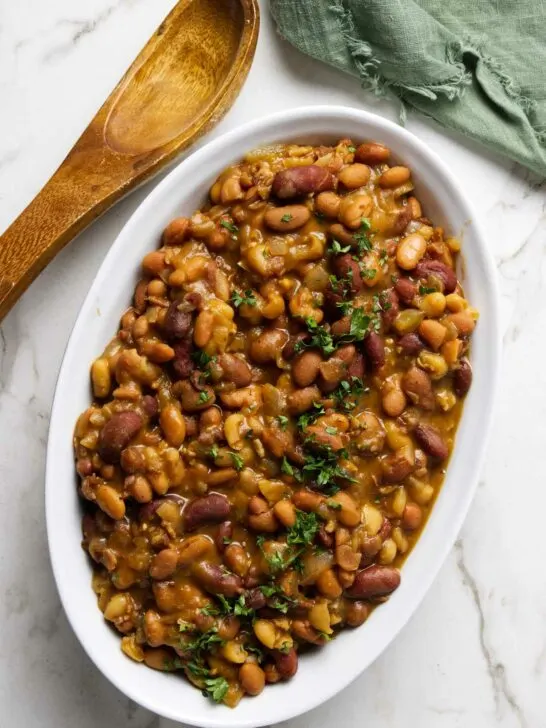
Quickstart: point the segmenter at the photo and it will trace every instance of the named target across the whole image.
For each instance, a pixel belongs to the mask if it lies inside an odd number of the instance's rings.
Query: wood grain
[[[181,0],[162,23],[83,133],[59,168],[36,197],[0,238],[0,322],[30,284],[59,251],[96,218],[127,193],[150,178],[221,119],[233,103],[249,71],[257,42],[259,19],[257,0]]]

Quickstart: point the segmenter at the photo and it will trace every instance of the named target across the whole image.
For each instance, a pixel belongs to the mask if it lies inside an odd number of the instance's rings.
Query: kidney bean
[[[119,461],[121,452],[130,442],[143,426],[143,419],[141,415],[133,411],[127,411],[114,414],[101,430],[99,437],[98,448],[101,458],[108,463],[115,463]]]
[[[243,590],[242,579],[238,576],[225,570],[225,568],[207,561],[203,561],[193,565],[193,573],[196,579],[206,591],[214,595],[221,594],[227,597],[233,597],[239,595]]]
[[[173,300],[170,304],[165,314],[162,326],[165,337],[169,340],[173,340],[182,339],[186,337],[190,331],[192,322],[191,314],[186,311],[179,310],[179,302]]]
[[[272,655],[276,665],[277,670],[282,679],[290,679],[297,672],[298,666],[298,656],[296,650],[292,647],[286,652],[278,650],[272,650]]]
[[[385,348],[383,339],[377,332],[371,331],[364,340],[363,345],[367,360],[374,371],[376,371],[384,365],[385,361]]]
[[[407,306],[411,306],[414,299],[417,294],[417,285],[407,278],[400,277],[395,283],[394,288],[400,300]]]
[[[444,287],[444,293],[448,294],[453,292],[457,286],[458,281],[455,271],[443,262],[436,260],[421,260],[415,268],[415,275],[421,279],[426,279],[430,274],[442,280]]]
[[[448,447],[437,430],[433,426],[420,423],[414,429],[415,437],[422,448],[428,455],[442,460],[447,459],[449,452]]]
[[[360,268],[358,262],[353,259],[349,253],[343,255],[337,256],[333,262],[333,266],[337,276],[347,281],[347,285],[353,294],[355,294],[361,291],[364,285],[362,280]]]
[[[353,359],[350,363],[347,368],[347,376],[350,378],[354,377],[362,379],[365,374],[365,361],[364,357],[361,353],[357,353]]]
[[[334,539],[333,534],[327,532],[324,526],[325,525],[321,525],[317,534],[317,538],[323,547],[329,550],[333,548],[334,544]]]
[[[279,199],[289,199],[304,195],[334,189],[334,176],[324,168],[316,165],[308,165],[310,166],[296,167],[283,170],[277,173],[274,178],[272,184],[272,193]]]
[[[410,356],[417,356],[425,346],[419,336],[415,333],[409,333],[399,337],[397,344],[403,354]]]
[[[226,379],[234,384],[237,388],[246,387],[252,382],[252,369],[248,363],[234,354],[230,354],[226,353],[221,356],[218,361]]]
[[[227,496],[215,493],[208,494],[210,495],[195,499],[188,504],[184,511],[184,521],[186,530],[191,531],[205,523],[219,523],[225,520],[229,516],[230,510],[230,505]]]
[[[309,209],[304,205],[289,205],[289,206],[269,208],[264,215],[264,222],[267,227],[276,232],[290,232],[300,228],[309,221],[311,214]]]
[[[469,390],[472,382],[473,375],[471,365],[467,359],[462,359],[458,367],[453,372],[453,388],[456,395],[461,398],[465,396]]]
[[[230,541],[232,537],[233,533],[233,525],[231,521],[224,521],[219,527],[215,539],[215,543],[217,548],[220,553],[224,553],[223,552]]]
[[[194,362],[191,357],[191,353],[194,348],[190,339],[187,339],[176,343],[173,346],[175,356],[171,363],[176,376],[179,380],[187,379],[195,368]]]
[[[383,292],[380,300],[382,301],[382,312],[381,314],[385,331],[389,331],[393,324],[399,312],[399,298],[395,290],[389,288]]]
[[[396,568],[385,566],[373,565],[361,571],[357,572],[355,580],[352,586],[345,591],[345,595],[351,598],[358,599],[370,599],[389,595],[398,588],[400,581],[400,572]]]
[[[419,407],[430,412],[435,406],[435,401],[434,392],[431,379],[425,371],[413,365],[402,377],[401,382],[402,389],[412,402]]]
[[[247,607],[256,610],[263,609],[266,605],[266,598],[262,591],[258,588],[253,588],[246,592],[244,599],[245,605]]]

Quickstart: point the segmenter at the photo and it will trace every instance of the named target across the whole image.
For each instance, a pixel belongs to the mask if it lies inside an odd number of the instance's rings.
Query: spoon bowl
[[[95,219],[126,194],[158,172],[221,119],[233,103],[249,71],[258,38],[259,16],[257,0],[180,0],[145,46],[52,177],[29,205],[0,238],[0,321],[41,271],[63,247]]]

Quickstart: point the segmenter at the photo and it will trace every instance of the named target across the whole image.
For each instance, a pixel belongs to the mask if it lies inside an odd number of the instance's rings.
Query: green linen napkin
[[[445,126],[454,129],[523,164],[542,176],[546,174],[546,6],[543,0],[270,0],[271,10],[282,36],[303,52],[360,78],[364,87],[378,94],[393,93],[403,102],[403,108],[414,108]]]

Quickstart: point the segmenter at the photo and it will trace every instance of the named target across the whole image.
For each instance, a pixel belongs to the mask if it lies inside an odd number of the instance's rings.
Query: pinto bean
[[[182,339],[186,337],[191,329],[192,319],[190,312],[179,310],[179,302],[173,301],[169,306],[166,312],[163,321],[162,328],[165,335],[168,340]]]
[[[432,275],[441,280],[444,286],[444,294],[448,294],[453,292],[457,286],[458,281],[455,271],[443,262],[436,260],[430,260],[426,259],[419,262],[415,269],[415,275],[421,279],[425,279],[429,276]]]
[[[400,572],[393,567],[373,565],[356,573],[354,584],[345,591],[345,595],[351,598],[358,599],[370,599],[389,595],[398,588],[400,581]]]
[[[125,448],[140,430],[144,424],[142,416],[136,412],[132,411],[126,411],[114,414],[108,422],[103,427],[99,436],[98,448],[101,458],[108,463],[115,463],[119,461],[121,455],[121,451]]]
[[[283,329],[271,329],[265,331],[259,335],[257,339],[253,341],[250,347],[250,355],[255,362],[262,364],[271,361],[276,361],[288,339],[288,335]]]
[[[368,605],[364,602],[359,600],[348,603],[344,611],[344,620],[347,625],[354,628],[359,626],[365,622],[369,615],[370,609]]]
[[[338,178],[342,185],[349,190],[356,189],[365,185],[366,185],[370,177],[370,169],[366,164],[358,163],[345,166],[338,174]]]
[[[336,193],[326,191],[317,195],[315,199],[315,206],[318,211],[329,218],[336,218],[339,212],[340,198]]]
[[[261,693],[265,686],[265,673],[256,663],[247,662],[240,667],[238,675],[240,683],[243,689],[248,695],[255,696]]]
[[[400,277],[395,283],[394,288],[400,300],[407,306],[411,306],[415,297],[417,294],[417,285],[407,278]]]
[[[197,389],[189,380],[184,380],[177,384],[177,393],[180,399],[183,411],[188,412],[197,412],[210,407],[214,404],[216,398],[214,391],[209,385],[200,385],[201,389]]]
[[[382,470],[382,478],[383,482],[391,484],[398,483],[404,480],[415,468],[415,459],[411,457],[407,448],[403,447],[398,450],[386,456],[381,462]]]
[[[277,670],[282,679],[289,679],[294,676],[298,668],[298,656],[296,650],[292,647],[287,651],[273,650],[272,655],[276,665]]]
[[[441,435],[433,426],[420,423],[414,428],[414,434],[416,439],[424,451],[431,456],[443,460],[447,459],[449,452],[448,448]]]
[[[387,162],[390,156],[390,152],[389,148],[381,144],[373,142],[365,142],[358,146],[355,153],[355,160],[368,165],[373,166]]]
[[[336,257],[333,263],[334,269],[338,277],[348,281],[348,286],[353,294],[359,293],[363,288],[363,283],[360,268],[357,261],[356,262],[349,253]]]
[[[311,214],[309,209],[304,205],[289,205],[289,206],[269,208],[264,215],[264,222],[267,227],[276,232],[290,232],[300,228],[309,221]]]
[[[210,593],[215,595],[220,594],[227,597],[233,597],[239,595],[243,590],[243,584],[242,579],[238,576],[225,570],[225,568],[207,561],[203,561],[193,565],[193,575],[203,588]]]
[[[289,413],[293,415],[298,415],[310,409],[315,401],[318,401],[321,397],[320,392],[317,386],[310,386],[295,391],[288,395],[287,404]]]
[[[162,550],[153,557],[150,567],[150,576],[156,580],[163,580],[169,577],[176,571],[178,558],[177,552],[173,549],[168,548]]]
[[[402,389],[408,397],[414,404],[423,409],[429,411],[433,410],[435,406],[435,401],[434,392],[431,379],[425,371],[413,365],[402,377],[401,382]]]
[[[296,356],[292,364],[292,378],[297,386],[303,388],[312,384],[318,375],[320,366],[322,362],[322,357],[317,351],[306,351]]]
[[[416,530],[421,524],[423,516],[421,507],[417,504],[413,503],[407,503],[402,514],[402,522],[404,527],[409,530]]]
[[[380,187],[392,189],[397,187],[409,180],[411,175],[409,168],[402,166],[393,166],[382,173],[378,179],[378,183]]]
[[[224,374],[224,378],[233,383],[237,388],[246,387],[252,382],[252,370],[250,366],[246,361],[234,354],[226,353],[219,357],[218,362]]]
[[[371,331],[364,340],[363,347],[368,361],[372,369],[376,371],[384,365],[385,361],[385,348],[383,339],[377,332]]]
[[[398,266],[404,270],[409,271],[415,269],[419,262],[423,257],[426,251],[426,241],[424,237],[418,233],[411,233],[402,239],[396,251],[396,259]]]
[[[330,190],[334,189],[334,178],[330,172],[324,168],[316,165],[308,165],[310,166],[295,167],[277,172],[272,183],[272,193],[278,198],[283,200],[314,193]]]
[[[227,496],[215,493],[208,494],[210,495],[195,499],[188,504],[184,510],[184,523],[187,531],[191,531],[205,523],[220,523],[226,520],[230,512],[230,505]]]
[[[424,345],[419,336],[415,333],[409,333],[399,337],[397,344],[403,354],[410,356],[416,356],[424,349]]]
[[[411,221],[413,216],[411,206],[407,204],[399,211],[396,218],[394,222],[390,228],[390,233],[393,235],[401,235],[406,229],[408,225]]]
[[[458,367],[453,371],[453,388],[456,395],[461,398],[465,396],[469,390],[472,382],[472,377],[473,375],[471,365],[467,359],[462,359]]]

